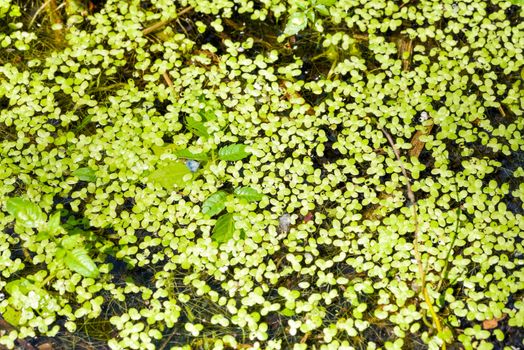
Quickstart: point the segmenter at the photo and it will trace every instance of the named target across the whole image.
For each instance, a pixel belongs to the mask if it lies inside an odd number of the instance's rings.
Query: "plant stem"
[[[433,305],[426,286],[426,275],[422,263],[419,245],[419,225],[417,212],[418,212],[416,199],[411,187],[411,183],[401,159],[400,154],[390,134],[383,128],[379,126],[379,129],[383,132],[391,146],[397,159],[400,163],[402,173],[406,180],[406,184],[408,196],[411,203],[413,219],[415,225],[413,242],[415,259],[417,263],[419,278],[421,282],[421,288],[424,299],[427,305],[435,327],[438,333],[442,333],[442,327],[438,316],[434,309]],[[444,342],[441,349],[446,350],[446,344]]]

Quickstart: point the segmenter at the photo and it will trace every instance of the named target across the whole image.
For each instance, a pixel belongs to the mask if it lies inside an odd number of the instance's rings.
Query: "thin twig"
[[[42,4],[34,14],[29,23],[28,28],[30,29],[32,26],[36,18],[40,13],[41,11],[45,9],[45,8],[51,1],[52,0],[47,0]]]
[[[168,337],[160,346],[158,349],[159,350],[163,350],[167,345],[173,337],[175,334],[175,332],[172,332]]]
[[[385,129],[379,126],[379,129],[383,132],[391,146],[398,161],[399,161],[402,173],[406,180],[407,195],[411,203],[413,219],[415,225],[413,242],[415,258],[417,263],[419,276],[421,283],[421,287],[422,293],[438,333],[442,333],[442,327],[438,316],[435,311],[426,286],[426,275],[422,263],[419,245],[419,226],[417,213],[418,211],[416,199],[413,191],[412,190],[410,180],[399,153],[391,136]],[[447,348],[444,342],[441,349],[445,350]]]
[[[143,30],[143,35],[147,35],[161,28],[167,24],[183,15],[188,12],[192,10],[194,8],[191,6],[189,6],[178,12],[174,18],[167,19],[156,23],[144,29]]]
[[[58,11],[59,9],[63,4],[57,7],[56,0],[50,0],[49,3],[48,10],[50,19],[53,25],[57,24],[61,27],[53,30],[55,37],[55,43],[60,46],[63,42],[63,22],[60,15]]]

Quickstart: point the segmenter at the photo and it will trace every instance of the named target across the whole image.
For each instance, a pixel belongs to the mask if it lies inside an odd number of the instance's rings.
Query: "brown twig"
[[[162,350],[168,345],[170,341],[173,337],[175,334],[175,332],[172,332],[164,341],[160,346],[158,349],[158,350]]]
[[[423,267],[419,244],[419,226],[417,213],[418,211],[416,199],[413,191],[412,190],[410,180],[406,171],[398,150],[390,134],[383,128],[379,126],[379,129],[383,132],[392,148],[397,159],[399,161],[402,173],[406,180],[406,185],[408,198],[410,201],[412,209],[412,213],[415,226],[413,242],[415,259],[416,259],[418,269],[419,277],[421,281],[421,290],[425,301],[427,305],[438,333],[442,333],[442,327],[438,316],[435,311],[426,286],[426,275]],[[444,342],[441,349],[445,350],[447,348]]]
[[[182,10],[173,18],[167,19],[156,23],[144,29],[143,30],[143,35],[147,35],[163,27],[167,24],[185,14],[191,11],[193,8],[192,6],[188,6]]]
[[[425,144],[426,143],[420,140],[421,136],[429,135],[433,127],[433,123],[429,124],[429,125],[425,126],[423,130],[418,130],[413,137],[411,141],[412,148],[410,149],[409,154],[412,157],[418,158],[420,154],[424,148]]]
[[[60,46],[63,42],[63,35],[64,37],[63,28],[63,22],[60,15],[58,11],[58,6],[57,8],[56,0],[50,0],[47,8],[48,8],[49,17],[53,25],[56,25],[60,27],[58,28],[53,28],[53,30],[55,38],[55,43]]]

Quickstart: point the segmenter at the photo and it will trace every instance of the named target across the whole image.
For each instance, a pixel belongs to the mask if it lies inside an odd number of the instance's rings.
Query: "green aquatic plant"
[[[294,3],[290,14],[283,33],[286,36],[292,36],[297,34],[308,26],[309,22],[317,30],[323,32],[322,21],[316,17],[319,14],[323,16],[329,16],[329,8],[334,5],[335,1],[333,0],[304,0],[302,1],[298,1]]]
[[[45,5],[37,15],[13,0],[0,4],[0,142],[0,248],[0,315],[12,328],[0,331],[0,342],[11,349],[20,338],[41,337],[95,339],[92,325],[101,324],[106,335],[100,342],[114,349],[257,348],[280,349],[397,348],[423,346],[430,348],[519,346],[524,305],[517,299],[522,291],[524,171],[522,105],[522,8],[507,1],[394,3],[386,1],[290,2],[262,1],[109,1],[85,8],[78,2],[57,0],[54,19]]]

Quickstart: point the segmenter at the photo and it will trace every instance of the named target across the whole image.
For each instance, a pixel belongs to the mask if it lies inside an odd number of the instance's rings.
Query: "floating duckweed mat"
[[[373,1],[117,0],[101,1],[60,0],[36,1],[0,1],[0,226],[0,343],[8,348],[38,346],[125,349],[516,349],[524,347],[524,246],[524,182],[523,8],[521,1]]]

